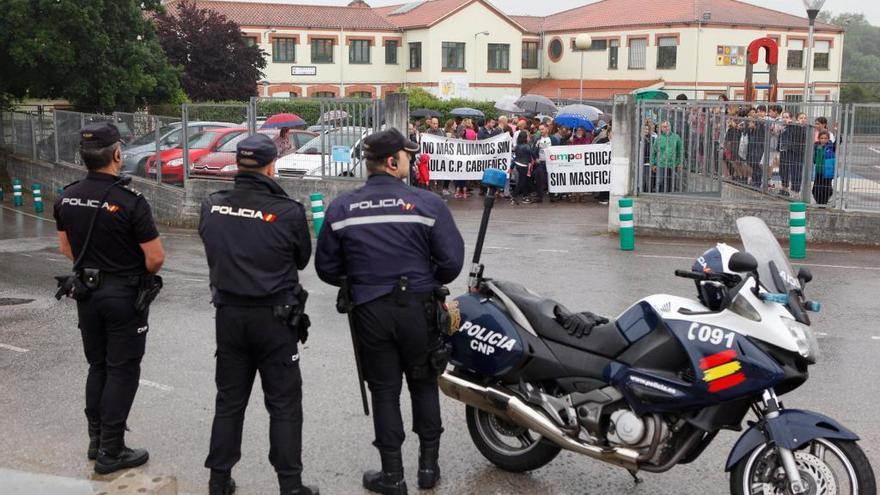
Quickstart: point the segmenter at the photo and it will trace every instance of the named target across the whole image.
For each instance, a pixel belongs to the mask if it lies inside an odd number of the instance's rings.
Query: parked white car
[[[313,138],[302,146],[295,152],[278,159],[276,163],[276,174],[280,177],[297,177],[318,178],[325,176],[359,177],[363,175],[361,164],[361,149],[360,145],[363,138],[372,132],[372,128],[362,127],[337,127]],[[334,157],[334,147],[338,148]]]

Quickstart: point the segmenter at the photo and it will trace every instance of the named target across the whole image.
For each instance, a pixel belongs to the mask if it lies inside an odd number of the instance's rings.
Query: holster
[[[425,379],[440,376],[446,369],[451,355],[452,345],[443,338],[444,329],[449,328],[449,315],[445,302],[449,292],[448,287],[442,286],[434,290],[431,300],[425,303],[428,339],[426,362],[421,365],[413,366],[412,372],[415,379]]]
[[[286,323],[288,327],[292,329],[297,333],[299,341],[304,345],[307,341],[309,334],[308,330],[311,325],[310,318],[305,312],[305,308],[308,297],[308,292],[298,283],[294,290],[295,300],[293,304],[286,304],[273,306],[273,316],[278,319]]]
[[[135,310],[140,314],[146,312],[151,304],[156,298],[163,287],[163,280],[161,276],[157,275],[146,275],[140,278],[141,280],[135,302]]]

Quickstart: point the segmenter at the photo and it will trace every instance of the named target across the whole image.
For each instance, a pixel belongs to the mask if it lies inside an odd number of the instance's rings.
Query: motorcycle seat
[[[587,335],[580,338],[571,335],[556,321],[554,311],[555,307],[561,304],[555,300],[538,295],[520,284],[507,281],[493,280],[492,282],[518,307],[538,335],[547,340],[610,358],[615,358],[629,346],[629,342],[613,321],[596,327]]]

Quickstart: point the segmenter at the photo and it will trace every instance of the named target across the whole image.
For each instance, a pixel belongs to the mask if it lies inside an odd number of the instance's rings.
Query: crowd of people
[[[506,133],[513,137],[512,165],[509,171],[509,184],[502,193],[513,205],[542,203],[547,195],[551,203],[565,198],[576,199],[572,194],[549,194],[547,177],[546,152],[549,147],[557,146],[610,143],[612,130],[610,123],[600,120],[591,131],[583,127],[571,128],[559,125],[550,117],[510,117],[503,115],[497,118],[475,119],[458,117],[447,120],[441,129],[439,118],[415,119],[409,124],[409,138],[420,143],[422,133],[450,138],[469,140],[485,140]],[[445,197],[450,196],[456,199],[467,199],[478,186],[467,181],[446,181],[437,181],[433,188]],[[418,166],[414,168],[413,184],[426,188],[432,188],[425,155],[416,160]],[[601,204],[608,204],[608,192],[600,192],[598,198]],[[479,187],[479,194],[483,195],[485,191]]]
[[[800,196],[804,173],[805,155],[812,150],[812,194],[816,204],[827,204],[833,193],[832,183],[836,173],[836,137],[824,116],[818,116],[810,127],[807,113],[786,111],[781,105],[758,105],[730,104],[704,107],[695,106],[672,110],[661,119],[646,115],[643,120],[641,153],[644,166],[642,190],[648,192],[688,192],[687,178],[689,174],[700,173],[722,178],[759,190],[768,190],[785,197]],[[674,131],[673,124],[681,127],[680,134]]]

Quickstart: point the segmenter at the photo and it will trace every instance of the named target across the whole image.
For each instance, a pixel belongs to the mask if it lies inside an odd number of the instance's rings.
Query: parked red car
[[[188,160],[190,166],[204,156],[219,149],[225,144],[239,136],[247,134],[247,128],[216,128],[206,130],[189,137],[189,153]],[[181,146],[163,151],[160,155],[162,183],[179,184],[184,181],[183,156],[183,150]],[[155,165],[156,155],[154,154],[148,158],[145,169],[148,177],[156,178],[156,169]]]
[[[194,162],[191,168],[191,176],[202,178],[231,178],[239,172],[236,163],[236,145],[248,135],[246,133],[237,136],[227,142],[218,149],[203,156]],[[290,130],[289,137],[292,147],[291,153],[319,134],[313,132],[298,130]],[[266,130],[259,130],[258,133],[265,134],[271,138],[275,138],[279,132],[276,128]]]

